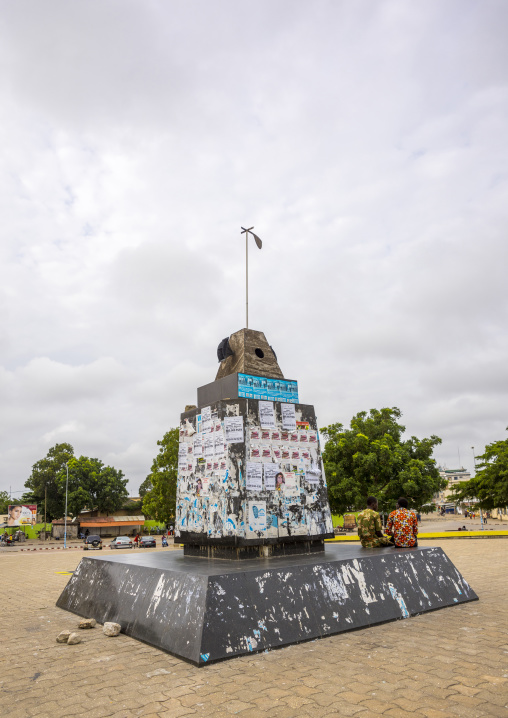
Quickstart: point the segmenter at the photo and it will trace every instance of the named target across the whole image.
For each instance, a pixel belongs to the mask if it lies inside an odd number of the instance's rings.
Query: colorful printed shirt
[[[379,513],[368,508],[358,514],[357,518],[358,532],[362,546],[366,548],[374,548],[389,544],[389,537],[378,537],[376,534],[377,531],[382,532],[382,526]]]
[[[389,514],[387,525],[387,531],[393,531],[395,545],[399,547],[411,547],[416,544],[418,531],[418,524],[417,517],[415,512],[404,508],[399,508]]]

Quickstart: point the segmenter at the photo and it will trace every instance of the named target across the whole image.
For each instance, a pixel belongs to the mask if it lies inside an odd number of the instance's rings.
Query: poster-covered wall
[[[274,378],[270,378],[255,376],[248,374],[238,373],[238,396],[253,399],[285,402],[296,404],[298,403],[298,385],[296,381]]]
[[[333,532],[315,415],[312,406],[241,398],[221,401],[187,414],[180,427],[176,527],[177,535],[203,539],[222,539],[235,537],[244,541],[298,537],[319,537]]]

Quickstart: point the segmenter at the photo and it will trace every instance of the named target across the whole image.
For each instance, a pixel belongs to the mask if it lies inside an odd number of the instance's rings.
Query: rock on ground
[[[64,630],[57,636],[56,641],[59,643],[67,643],[68,639],[72,632],[68,630]]]
[[[96,625],[96,621],[93,617],[88,619],[83,619],[79,622],[78,627],[81,629],[90,629],[95,627]]]
[[[111,637],[116,636],[120,633],[121,629],[120,624],[112,622],[104,622],[103,632],[104,634]]]
[[[74,632],[70,634],[67,641],[68,645],[72,645],[80,643],[82,639],[81,638],[79,634]]]

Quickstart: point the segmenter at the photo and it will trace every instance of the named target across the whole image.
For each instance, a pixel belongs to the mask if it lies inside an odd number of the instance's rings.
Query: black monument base
[[[257,545],[237,545],[231,546],[219,544],[209,544],[205,545],[190,543],[184,543],[184,556],[189,556],[208,559],[218,559],[231,561],[286,557],[290,556],[315,554],[319,553],[323,554],[325,550],[325,544],[323,539],[308,539],[295,542],[278,542],[268,543],[264,542]]]
[[[84,617],[94,617],[98,622],[113,621],[120,623],[124,633],[201,666],[210,662],[366,627],[474,600],[478,597],[440,548],[392,549],[363,549],[357,545],[328,545],[324,554],[231,562],[185,557],[182,551],[159,552],[83,558],[56,605]]]

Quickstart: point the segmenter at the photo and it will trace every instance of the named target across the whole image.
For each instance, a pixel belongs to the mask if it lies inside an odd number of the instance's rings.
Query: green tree
[[[59,478],[61,472],[65,470],[65,465],[74,455],[74,448],[69,443],[62,443],[50,448],[45,458],[41,459],[33,465],[31,474],[25,483],[25,488],[29,489],[23,496],[23,500],[30,498],[29,503],[37,503],[39,512],[44,511],[45,489],[47,492],[47,520],[50,521],[63,516],[65,503],[65,488],[62,496]]]
[[[331,509],[337,513],[365,508],[366,498],[371,494],[378,498],[380,511],[394,510],[397,497],[405,495],[411,508],[419,509],[430,501],[433,495],[447,484],[441,479],[432,455],[434,447],[441,443],[441,439],[433,435],[429,438],[419,439],[413,436],[405,440],[401,439],[406,428],[397,421],[403,416],[397,407],[360,412],[352,418],[349,430],[338,422],[321,429],[326,441],[323,457]]]
[[[152,464],[151,472],[142,484],[151,485],[151,489],[147,490],[143,499],[143,511],[145,515],[164,522],[174,521],[176,506],[177,473],[178,461],[179,428],[174,428],[167,431],[162,440],[157,441],[159,451]]]
[[[476,499],[480,507],[487,510],[491,510],[495,508],[508,506],[508,439],[498,441],[486,446],[484,454],[478,457],[477,474],[469,480],[453,487],[450,497],[452,501],[457,502]]]
[[[100,512],[109,515],[121,508],[128,496],[127,482],[122,471],[104,465],[100,459],[82,456],[78,459],[74,458],[68,462],[69,477],[68,482],[68,515],[75,517],[85,508],[96,509]],[[57,479],[59,489],[65,500],[66,481],[67,477],[65,468],[59,472]]]
[[[47,456],[33,465],[32,472],[25,485],[28,490],[23,496],[23,503],[37,503],[40,513],[44,511],[45,488],[47,492],[47,521],[63,517],[65,512],[66,478],[67,480],[66,463],[69,470],[68,493],[68,515],[76,517],[83,508],[96,508],[101,512],[112,513],[121,507],[128,495],[126,487],[127,481],[120,470],[105,466],[101,460],[86,457],[74,458],[74,448],[68,443],[57,444],[49,450]]]
[[[0,513],[3,514],[7,514],[8,510],[8,506],[12,503],[10,499],[9,493],[6,491],[0,491]]]
[[[150,491],[154,488],[152,484],[150,475],[148,475],[142,483],[139,488],[139,496],[142,498]]]

